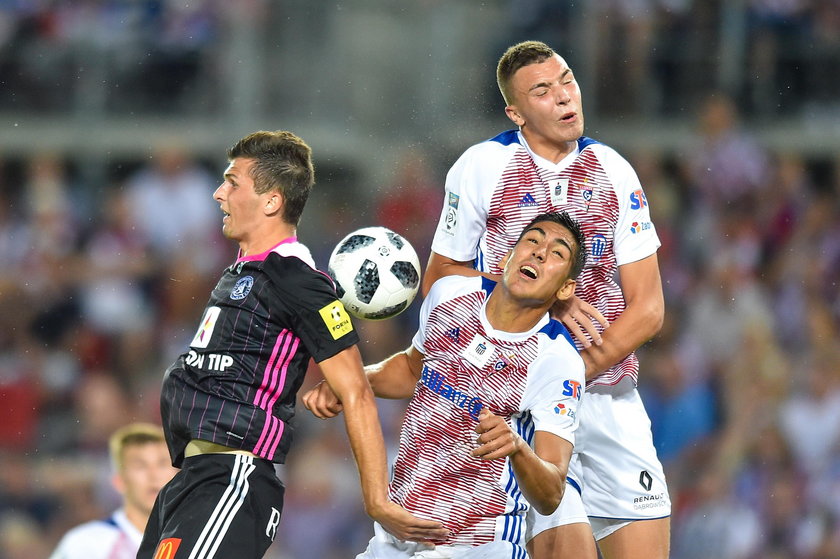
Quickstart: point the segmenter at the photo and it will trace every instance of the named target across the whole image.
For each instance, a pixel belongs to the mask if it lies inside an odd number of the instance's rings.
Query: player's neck
[[[514,333],[526,332],[532,329],[545,315],[548,309],[545,305],[531,306],[504,296],[500,293],[494,292],[487,301],[486,310],[487,320],[494,329],[505,332]]]
[[[284,224],[281,226],[275,226],[269,230],[260,232],[245,239],[239,241],[240,257],[251,256],[264,253],[272,249],[286,239],[296,236],[296,229],[293,225]]]
[[[127,518],[131,524],[141,532],[144,532],[148,519],[148,515],[133,506],[126,504],[123,509]]]
[[[574,151],[577,145],[577,141],[557,142],[551,141],[543,137],[536,137],[532,134],[528,134],[523,127],[522,133],[529,147],[533,153],[552,163],[557,164]]]

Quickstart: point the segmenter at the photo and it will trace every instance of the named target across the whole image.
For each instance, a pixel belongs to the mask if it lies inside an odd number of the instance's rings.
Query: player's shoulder
[[[580,358],[580,356],[571,334],[565,326],[559,321],[551,317],[546,324],[537,333],[542,339],[546,351],[550,351],[555,354],[561,354]]]
[[[496,282],[480,276],[474,277],[455,275],[441,277],[433,284],[427,296],[427,298],[432,306],[436,306],[441,303],[445,302],[470,293],[483,292],[488,295],[492,291],[496,284]]]
[[[622,173],[628,171],[632,171],[632,166],[616,149],[604,143],[589,137],[583,136],[578,141],[579,159],[585,159],[588,157],[592,157],[596,158],[603,169],[608,173]]]
[[[107,550],[110,543],[120,535],[120,527],[110,519],[99,519],[87,522],[70,529],[62,538],[54,556],[62,558],[85,557],[96,559],[96,555],[89,552],[93,549],[102,549]]]
[[[506,160],[506,156],[511,156],[519,150],[524,150],[518,131],[514,130],[508,130],[497,135],[472,145],[465,150],[461,157],[461,161],[479,162],[498,165]]]

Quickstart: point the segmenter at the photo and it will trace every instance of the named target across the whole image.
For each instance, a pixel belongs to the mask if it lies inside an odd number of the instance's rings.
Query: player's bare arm
[[[557,508],[564,494],[566,477],[573,447],[571,443],[551,433],[540,431],[535,432],[535,449],[531,448],[521,437],[512,430],[504,418],[494,415],[485,408],[481,411],[476,429],[480,446],[471,452],[475,456],[487,460],[499,459],[509,456],[511,464],[518,483],[525,497],[540,514],[550,514]]]
[[[482,272],[475,269],[471,261],[457,261],[432,251],[423,276],[422,283],[422,293],[425,298],[435,281],[443,277],[451,275],[459,275],[471,277],[480,276],[486,277],[495,281],[499,280],[500,276]]]
[[[367,366],[364,370],[375,396],[390,399],[403,399],[411,397],[422,370],[423,362],[423,354],[411,346],[407,350],[398,353],[376,364]],[[317,417],[324,419],[335,417],[342,411],[343,407],[342,403],[333,391],[328,382],[321,382],[302,397],[303,405]]]
[[[590,380],[603,372],[649,340],[658,333],[662,326],[664,318],[664,299],[657,257],[655,253],[639,261],[619,266],[620,281],[626,304],[626,308],[610,327],[602,332],[602,344],[585,348],[581,353],[586,365],[586,379]]]
[[[353,346],[319,363],[327,383],[343,405],[347,433],[358,467],[366,513],[399,539],[410,541],[422,541],[439,540],[447,536],[447,531],[437,522],[418,519],[388,499],[388,485],[385,447],[373,393],[365,376],[358,348]]]

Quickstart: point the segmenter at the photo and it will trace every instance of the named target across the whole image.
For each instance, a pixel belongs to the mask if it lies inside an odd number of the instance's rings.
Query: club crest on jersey
[[[495,371],[499,371],[510,365],[514,364],[516,360],[516,356],[515,353],[511,353],[507,355],[502,354],[497,362],[495,363],[494,368]]]
[[[207,348],[212,335],[221,310],[219,307],[214,306],[207,308],[203,317],[198,330],[190,344],[190,347],[201,348]]]
[[[606,249],[607,244],[606,237],[602,234],[596,234],[591,237],[590,243],[590,247],[591,245],[590,253],[594,262],[598,262],[603,255]]]
[[[476,335],[466,348],[462,353],[463,357],[469,362],[479,368],[483,368],[490,360],[496,352],[494,345],[480,335]]]
[[[236,283],[230,294],[230,298],[233,300],[242,300],[249,294],[253,286],[254,278],[249,275],[239,279]]]
[[[526,193],[521,199],[519,203],[518,202],[518,207],[522,208],[523,207],[538,207],[539,203],[538,203],[531,193]]]
[[[555,180],[549,181],[549,187],[551,202],[555,205],[563,205],[567,204],[569,180],[566,176]]]

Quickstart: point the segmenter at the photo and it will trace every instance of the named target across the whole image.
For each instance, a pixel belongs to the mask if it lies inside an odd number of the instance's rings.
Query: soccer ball
[[[405,238],[385,227],[374,226],[359,229],[351,233],[338,243],[330,256],[328,272],[335,282],[338,296],[349,313],[358,318],[373,320],[381,320],[393,317],[405,310],[416,296],[420,282],[420,264],[415,250]]]

